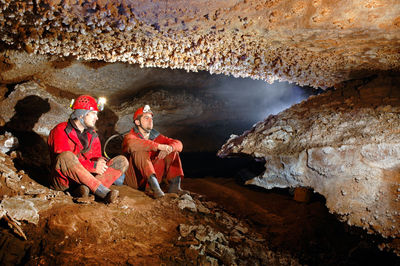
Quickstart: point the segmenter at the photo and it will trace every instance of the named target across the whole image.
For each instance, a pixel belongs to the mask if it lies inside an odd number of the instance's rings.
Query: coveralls
[[[108,169],[101,175],[94,175],[97,161],[101,157],[101,144],[98,136],[94,129],[88,129],[86,134],[88,143],[86,150],[78,137],[77,129],[73,127],[70,121],[58,124],[50,133],[48,139],[48,143],[50,152],[52,167],[52,175],[50,179],[51,187],[58,190],[65,190],[74,184],[85,184],[94,193],[101,184],[108,188],[126,171],[128,164],[124,156],[117,156],[107,162]]]
[[[146,189],[147,180],[150,175],[155,174],[159,183],[165,178],[168,181],[178,176],[182,178],[184,177],[181,161],[179,155],[183,148],[181,141],[166,137],[153,129],[150,132],[149,139],[147,140],[143,137],[136,125],[130,131],[124,138],[123,145],[123,151],[128,157],[129,164],[124,183],[129,186],[142,190]],[[157,157],[159,152],[157,148],[159,143],[169,145],[173,148],[173,152],[167,155],[164,159],[160,159]]]

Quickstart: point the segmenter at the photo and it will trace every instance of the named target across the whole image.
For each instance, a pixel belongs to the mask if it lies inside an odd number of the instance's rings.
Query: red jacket
[[[74,153],[78,158],[81,164],[90,172],[95,172],[95,162],[101,157],[101,144],[99,138],[97,134],[94,130],[91,130],[87,133],[88,137],[89,145],[87,150],[83,151],[83,146],[78,138],[75,128],[74,128],[66,122],[59,123],[55,128],[54,127],[51,131],[48,138],[48,142],[52,163],[53,164],[55,163],[55,159],[57,155],[65,151],[70,151]]]
[[[154,157],[157,151],[158,144],[165,144],[169,145],[174,149],[172,151],[181,152],[183,148],[182,142],[165,136],[161,134],[157,131],[153,129],[151,130],[150,135],[148,140],[144,139],[142,135],[135,125],[128,134],[124,136],[123,147],[123,153],[130,153],[138,151],[147,151],[151,152],[150,157]]]

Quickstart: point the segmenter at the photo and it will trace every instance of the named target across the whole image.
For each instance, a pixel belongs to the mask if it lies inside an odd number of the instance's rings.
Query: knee
[[[112,167],[115,169],[122,171],[124,173],[127,169],[129,165],[129,163],[125,156],[121,155],[117,156],[118,157],[113,158],[113,162],[111,166]]]
[[[174,159],[178,157],[179,157],[179,152],[175,151],[171,152],[169,155],[168,153],[168,157],[172,158],[170,159]]]
[[[57,161],[64,161],[79,162],[78,158],[77,157],[73,152],[69,151],[67,151],[60,153],[57,157]]]

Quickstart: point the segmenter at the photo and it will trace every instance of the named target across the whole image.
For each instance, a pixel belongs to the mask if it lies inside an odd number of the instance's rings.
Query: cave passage
[[[0,265],[341,265],[400,265],[400,52],[400,0],[374,1],[369,0],[329,1],[314,0],[190,1],[133,0],[111,1],[7,0],[0,3]],[[81,94],[108,98],[108,105],[99,115],[96,127],[103,149],[110,138],[107,154],[112,157],[120,154],[123,135],[133,127],[132,114],[141,106],[148,104],[154,113],[154,128],[164,135],[184,142],[181,157],[185,174],[181,185],[191,193],[183,195],[177,188],[180,178],[173,177],[175,189],[158,199],[150,190],[141,191],[125,185],[114,184],[109,199],[102,202],[91,193],[78,198],[72,191],[57,191],[49,188],[47,180],[51,171],[47,139],[52,129],[71,115],[70,102]],[[170,188],[168,182],[160,182],[165,192]],[[82,170],[90,181],[99,182]]]
[[[233,157],[221,158],[217,156],[217,151],[227,140],[231,134],[240,135],[254,125],[320,92],[309,88],[303,88],[286,83],[265,84],[265,82],[221,76],[217,77],[202,73],[208,78],[206,87],[200,87],[197,82],[191,87],[177,87],[154,84],[130,95],[124,92],[120,98],[110,98],[111,105],[100,113],[97,128],[103,145],[112,136],[117,135],[107,146],[107,153],[111,158],[119,154],[123,133],[132,126],[130,104],[151,104],[155,111],[154,127],[167,136],[182,140],[184,147],[181,157],[185,175],[182,188],[190,190],[197,204],[205,203],[219,218],[220,212],[245,222],[252,232],[257,232],[260,246],[265,246],[287,258],[294,258],[303,264],[317,265],[323,262],[329,265],[346,264],[356,265],[383,262],[390,265],[399,261],[394,254],[379,251],[372,243],[383,240],[375,236],[370,236],[361,230],[349,227],[327,211],[325,197],[306,188],[308,199],[304,201],[296,200],[294,188],[265,189],[255,186],[244,186],[245,182],[264,173],[266,160],[242,154]],[[45,175],[50,173],[46,137],[39,134],[37,128],[44,127],[48,121],[40,118],[53,112],[54,100],[38,95],[24,95],[15,101],[14,114],[1,129],[1,133],[9,132],[19,139],[19,145],[7,153],[12,157],[17,173],[23,173],[24,187],[30,188],[35,182],[47,186]],[[70,195],[62,193],[52,197],[62,197],[64,204],[70,200],[67,210],[56,208],[47,208],[40,213],[43,221],[37,228],[26,223],[24,229],[30,240],[24,243],[9,231],[7,224],[2,225],[3,235],[0,256],[1,262],[35,263],[34,257],[55,263],[73,261],[65,252],[75,247],[67,241],[65,250],[56,248],[64,234],[69,234],[69,227],[58,227],[55,220],[58,216],[76,224],[73,214],[84,208],[90,213],[89,207],[94,203],[71,199]],[[133,197],[135,203],[130,207],[133,218],[141,220],[134,213],[163,222],[173,216],[181,222],[212,224],[211,219],[198,214],[193,217],[187,214],[174,213],[142,212],[152,206],[159,206],[148,197],[142,203],[143,195],[139,191],[132,193],[130,188],[123,186],[118,189],[122,194],[118,209],[128,204],[127,198]],[[170,239],[161,243],[160,260],[175,263],[191,261],[191,256],[200,259],[202,255],[189,255],[185,244],[178,242],[179,248],[174,259],[164,253],[170,248],[164,246]],[[129,240],[151,246],[155,244],[153,238],[141,235]],[[5,102],[21,91],[14,84],[8,88]],[[127,230],[120,228],[124,239],[131,234],[139,235],[145,228]],[[245,257],[245,247],[235,243],[235,248],[243,260],[248,262],[252,260]],[[3,191],[3,195],[27,195],[21,188],[10,191]],[[40,238],[47,225],[57,228],[56,232],[49,231]],[[93,236],[89,233],[87,237],[82,238],[83,243],[90,244]],[[102,219],[125,219],[124,217],[114,218],[105,214]],[[38,242],[46,241],[40,249],[34,247]],[[49,254],[55,253],[60,254],[60,259],[52,258]],[[16,245],[10,254],[5,251],[11,245]],[[92,220],[84,225],[89,228],[97,221]],[[142,262],[151,262],[152,258],[144,256]],[[111,238],[118,242],[120,236],[111,234]],[[163,204],[168,205],[172,203],[168,197]],[[111,251],[106,255],[111,258],[116,255]],[[225,219],[219,227],[227,226]],[[80,261],[82,254],[74,259]],[[219,257],[221,263],[227,258]],[[71,112],[63,107],[62,112]],[[171,236],[161,234],[166,239]]]

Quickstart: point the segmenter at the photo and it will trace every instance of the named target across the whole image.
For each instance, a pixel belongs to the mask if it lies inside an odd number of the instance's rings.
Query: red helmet
[[[71,108],[75,110],[78,109],[83,109],[93,111],[99,111],[97,102],[96,101],[94,98],[88,95],[80,95],[76,100],[71,102]]]
[[[137,120],[139,116],[143,115],[145,113],[150,113],[153,117],[153,112],[150,110],[150,106],[148,105],[146,105],[141,107],[136,110],[133,116],[133,121]]]

